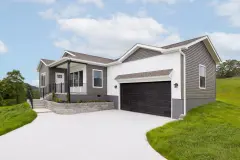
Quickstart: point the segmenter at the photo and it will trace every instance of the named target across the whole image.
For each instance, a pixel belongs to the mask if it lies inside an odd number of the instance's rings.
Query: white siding
[[[124,74],[128,74],[142,72],[147,72],[151,71],[169,69],[173,69],[171,76],[172,82],[172,98],[179,99],[181,99],[181,67],[180,54],[178,51],[177,53],[165,54],[148,58],[143,59],[129,62],[127,62],[117,65],[111,66],[107,68],[107,93],[108,95],[112,95],[119,96],[120,90],[119,83],[115,80],[116,76]],[[174,83],[178,83],[178,88],[174,88],[173,85]],[[117,84],[117,88],[113,87]]]

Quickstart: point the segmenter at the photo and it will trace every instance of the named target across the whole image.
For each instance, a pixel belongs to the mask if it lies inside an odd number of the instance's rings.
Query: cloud
[[[8,50],[6,45],[0,40],[0,54],[6,53]]]
[[[122,13],[118,13],[110,18],[103,19],[85,18],[61,19],[57,21],[61,32],[73,33],[71,38],[60,38],[55,40],[54,45],[61,48],[75,50],[75,51],[86,52],[86,53],[115,58],[121,55],[132,46],[137,43],[156,44],[163,45],[175,42],[180,41],[180,37],[177,33],[173,33],[166,28],[161,24],[154,19],[150,17],[144,17],[130,16]]]
[[[175,4],[179,2],[184,2],[182,1],[190,2],[192,2],[190,3],[197,1],[195,0],[126,0],[127,3],[141,2],[145,4],[150,3],[154,4],[161,3],[165,3],[170,5]]]
[[[233,26],[238,27],[240,27],[240,0],[226,0],[228,1],[220,2],[222,3],[217,2],[213,4],[214,8],[215,6],[216,12],[219,16],[221,16],[229,18],[229,20]]]
[[[68,5],[64,7],[54,8],[50,8],[44,11],[42,11],[38,13],[42,18],[47,19],[52,19],[69,18],[76,17],[83,13],[85,11],[84,8],[83,8],[76,4],[72,4]]]
[[[215,32],[211,33],[208,33],[208,34],[212,40],[214,45],[216,48],[220,56],[223,60],[230,59],[236,59],[240,60],[240,40],[239,42],[240,37],[240,33],[237,34],[233,33]]]
[[[103,4],[102,0],[78,0],[79,3],[84,4],[91,3],[96,5],[97,7],[102,8],[104,7],[104,2]]]
[[[143,3],[156,3],[154,4],[158,3],[161,3],[174,4],[178,1],[176,0],[126,0],[127,3],[139,2],[139,1]]]
[[[56,2],[56,0],[16,0],[19,2],[26,2],[35,3],[48,4],[52,4]]]

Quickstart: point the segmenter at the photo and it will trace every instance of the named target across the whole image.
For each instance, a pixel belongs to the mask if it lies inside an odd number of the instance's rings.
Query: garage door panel
[[[136,112],[145,113],[164,116],[170,117],[171,115],[171,82],[150,82],[146,83],[135,83],[121,84],[121,108],[124,110],[132,111]]]

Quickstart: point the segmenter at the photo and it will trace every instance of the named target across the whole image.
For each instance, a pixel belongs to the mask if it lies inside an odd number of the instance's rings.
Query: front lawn
[[[182,121],[177,121],[169,123],[161,127],[152,130],[147,133],[147,138],[151,146],[158,152],[165,157],[170,160],[176,160],[174,159],[183,160],[210,160],[231,160],[240,159],[240,105],[236,106],[222,102],[216,102],[210,104],[198,107],[199,108],[192,109]]]
[[[30,107],[28,103],[24,103],[20,104],[11,106],[6,106],[0,107],[0,136],[25,125],[32,122],[37,116],[36,112],[33,111]]]

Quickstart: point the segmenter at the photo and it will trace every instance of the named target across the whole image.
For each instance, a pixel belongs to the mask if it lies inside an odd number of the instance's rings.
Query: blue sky
[[[208,34],[212,40],[219,54],[223,60],[228,59],[240,59],[240,0],[154,0],[87,0],[1,0],[0,5],[0,79],[4,77],[8,71],[15,69],[20,70],[28,83],[33,84],[38,84],[38,74],[36,71],[37,66],[41,58],[52,59],[59,59],[65,49],[111,58],[117,58],[136,43],[142,43],[160,46],[203,35]]]

